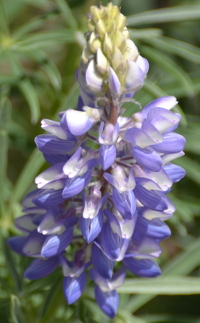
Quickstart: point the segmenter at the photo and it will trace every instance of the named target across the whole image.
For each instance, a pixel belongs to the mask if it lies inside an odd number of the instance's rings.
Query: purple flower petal
[[[93,125],[94,121],[86,112],[82,111],[75,110],[71,109],[68,109],[63,116],[62,119],[65,118],[69,129],[72,134],[76,136],[79,136],[87,132]]]
[[[40,256],[41,249],[45,239],[45,238],[46,237],[39,233],[35,230],[36,231],[31,232],[27,238],[24,244],[24,246],[22,252],[26,255],[30,257]]]
[[[163,133],[166,131],[172,131],[176,129],[177,128],[180,121],[181,117],[180,115],[172,112],[163,108],[154,108],[149,111],[147,118],[151,123],[152,124],[157,128],[159,132]]]
[[[141,147],[139,148],[144,148],[148,146],[153,145],[155,143],[143,130],[136,128],[129,128],[125,133],[125,137],[126,141],[131,143],[135,145]]]
[[[41,254],[43,257],[47,258],[52,257],[60,253],[69,245],[73,238],[73,228],[69,228],[60,235],[51,235],[47,236],[42,247]]]
[[[98,246],[94,243],[93,242],[92,249],[92,260],[94,267],[99,274],[104,278],[106,279],[110,279],[112,277],[114,262],[109,259]]]
[[[129,271],[133,273],[134,275],[142,277],[147,277],[151,278],[152,277],[156,277],[161,274],[161,271],[158,265],[153,261],[149,259],[140,259],[140,260],[133,258],[124,258],[123,262],[125,266],[129,269]]]
[[[63,285],[63,289],[64,295],[69,305],[75,302],[82,294],[85,288],[86,282],[86,276],[85,272],[81,272],[83,273],[78,277],[65,277],[64,280]]]
[[[163,141],[163,139],[162,135],[153,124],[152,124],[146,119],[145,119],[142,124],[142,129],[154,142],[159,143]]]
[[[33,222],[34,218],[38,216],[38,214],[27,214],[25,215],[20,217],[16,219],[15,220],[15,226],[19,229],[24,232],[28,232],[35,230],[37,227],[37,225]]]
[[[76,142],[75,140],[64,140],[60,139],[55,136],[51,135],[40,135],[35,138],[35,142],[39,150],[46,154],[65,154],[75,148]]]
[[[167,203],[164,193],[161,192],[157,190],[149,190],[142,186],[138,180],[138,186],[137,184],[134,190],[134,192],[136,197],[143,205],[147,207],[158,211],[162,211],[166,210],[168,206]]]
[[[137,230],[139,230],[142,234],[151,238],[158,239],[159,241],[168,238],[171,234],[171,232],[168,226],[162,221],[158,219],[156,219],[148,220],[141,216],[139,216],[137,222]]]
[[[81,217],[80,224],[81,231],[85,240],[89,243],[90,243],[98,236],[101,231],[103,224],[103,213],[101,209],[98,214],[95,218],[92,219]]]
[[[37,206],[42,207],[49,207],[60,204],[61,203],[64,201],[64,197],[63,199],[62,194],[63,189],[56,190],[52,189],[41,189],[36,195],[33,200],[33,201]]]
[[[28,208],[32,208],[36,206],[35,205],[33,201],[32,201],[35,196],[39,191],[37,188],[36,190],[32,191],[26,195],[22,202],[23,211],[24,211]]]
[[[76,195],[80,193],[89,182],[91,177],[91,169],[90,171],[88,170],[85,174],[80,177],[74,178],[73,179],[66,182],[66,185],[62,193],[63,198],[66,199],[67,199]]]
[[[146,119],[148,114],[151,109],[158,107],[163,108],[169,110],[171,109],[178,103],[175,97],[173,96],[165,96],[160,98],[159,98],[153,101],[146,106],[144,108],[141,112],[144,119]]]
[[[150,147],[143,149],[139,147],[132,146],[131,150],[134,158],[136,159],[137,163],[141,165],[142,167],[146,168],[155,172],[160,170],[162,166],[162,160],[160,156]],[[155,147],[155,146],[156,145],[152,146]]]
[[[58,179],[60,179],[64,176],[63,169],[64,163],[56,163],[56,164],[47,169],[35,178],[35,183],[37,184],[38,188],[42,188],[42,187],[50,182],[52,182]]]
[[[95,297],[98,304],[101,309],[109,318],[113,319],[115,316],[117,312],[119,304],[119,298],[117,293],[115,290],[108,292],[103,292],[97,285],[95,288]]]
[[[113,190],[113,196],[112,196],[114,204],[117,209],[123,217],[125,219],[131,219],[135,213],[136,209],[136,200],[133,191],[126,191],[128,192],[119,193],[117,189],[115,187]]]
[[[103,170],[107,170],[114,162],[116,158],[116,149],[114,145],[108,146],[110,145],[101,145],[100,149],[99,150],[99,157],[100,163],[103,169]]]
[[[49,154],[45,153],[47,154],[43,154],[45,159],[50,165],[54,165],[58,163],[65,163],[69,158],[69,156],[65,154],[58,154],[54,155],[53,153],[53,155]]]
[[[163,135],[163,139],[164,139],[162,143],[160,143],[151,146],[154,150],[160,153],[176,153],[181,151],[184,149],[185,143],[186,141],[184,137],[176,133],[170,133]]]
[[[163,167],[164,170],[173,182],[177,182],[179,181],[185,176],[186,172],[183,168],[177,165],[172,164],[168,164]]]
[[[7,241],[7,242],[9,246],[13,251],[22,255],[24,255],[23,249],[25,242],[26,244],[27,237],[23,236],[16,236],[9,238]]]
[[[37,259],[33,260],[33,261],[26,270],[24,274],[24,277],[30,280],[40,279],[50,274],[58,267],[59,263],[59,258],[57,257],[58,256],[47,259]]]
[[[159,257],[162,250],[157,240],[146,236],[142,234],[139,230],[137,232],[137,225],[132,238],[130,242],[127,253],[126,253],[125,257],[137,257],[138,259],[142,258],[152,258]]]

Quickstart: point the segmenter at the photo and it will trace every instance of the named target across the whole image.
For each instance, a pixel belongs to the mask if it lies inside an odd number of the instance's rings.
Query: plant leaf
[[[184,156],[184,157],[173,162],[176,164],[184,168],[186,171],[187,176],[195,182],[199,184],[200,184],[200,164],[194,160],[186,156]]]
[[[136,29],[130,29],[132,28],[128,29],[130,33],[130,36],[133,41],[136,39],[147,39],[156,37],[160,37],[162,35],[163,31],[160,29],[156,28],[152,28]]]
[[[38,98],[34,87],[29,79],[23,79],[25,80],[21,80],[18,86],[22,92],[28,103],[31,111],[31,120],[34,124],[35,123],[38,121],[40,114],[40,108]]]
[[[154,46],[160,50],[168,52],[177,55],[193,62],[193,63],[200,64],[200,49],[197,47],[185,42],[178,40],[166,37],[161,37],[159,38],[151,38],[151,40],[145,39],[145,42],[149,43],[152,46]]]
[[[66,21],[70,28],[75,29],[79,28],[78,27],[76,19],[74,18],[71,10],[69,6],[66,1],[62,0],[56,0],[56,2],[58,6],[61,11],[61,12],[64,16]]]
[[[13,295],[11,295],[11,317],[14,323],[25,323],[21,309],[20,304],[19,298],[17,296]]]
[[[21,52],[33,50],[40,48],[45,48],[48,46],[55,46],[55,44],[60,43],[72,43],[76,42],[74,30],[70,29],[59,29],[59,31],[44,32],[36,33],[33,35],[24,40],[15,42],[16,43],[11,46],[13,50]]]
[[[23,287],[23,285],[22,276],[21,278],[16,268],[16,263],[14,259],[13,255],[5,240],[3,240],[2,243],[2,249],[5,257],[6,263],[7,268],[14,281],[16,290],[17,292],[21,292]]]
[[[175,21],[181,21],[186,20],[199,19],[200,17],[200,6],[198,5],[191,5],[189,6],[180,6],[168,8],[154,10],[148,11],[133,15],[127,17],[127,21],[130,26],[141,25],[141,24],[160,23]]]
[[[119,293],[138,294],[146,294],[169,295],[183,295],[200,294],[200,278],[192,277],[161,277],[153,279],[136,279],[138,278],[130,279],[126,279],[124,285],[119,288],[118,291]]]
[[[190,77],[188,75],[183,69],[167,56],[155,50],[148,47],[141,47],[140,45],[140,49],[142,49],[142,51],[149,59],[153,61],[167,72],[173,76],[173,78],[176,78],[180,84],[184,89],[186,94],[189,96],[193,96],[194,94],[193,84]]]

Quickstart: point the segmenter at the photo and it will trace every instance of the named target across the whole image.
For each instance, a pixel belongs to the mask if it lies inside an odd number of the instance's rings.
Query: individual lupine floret
[[[94,268],[90,270],[90,275],[92,279],[97,285],[95,288],[95,296],[96,300],[103,312],[111,318],[114,318],[117,312],[119,303],[119,298],[116,289],[123,285],[125,279],[126,273],[125,269],[123,267],[115,273],[112,277],[111,279],[104,279]]]

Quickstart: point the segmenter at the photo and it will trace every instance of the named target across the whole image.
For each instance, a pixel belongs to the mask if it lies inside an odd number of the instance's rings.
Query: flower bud
[[[108,71],[108,64],[109,66],[108,62],[107,58],[106,58],[101,49],[102,48],[98,48],[97,53],[97,57],[96,57],[97,62],[96,66],[99,73],[103,75],[105,75]]]

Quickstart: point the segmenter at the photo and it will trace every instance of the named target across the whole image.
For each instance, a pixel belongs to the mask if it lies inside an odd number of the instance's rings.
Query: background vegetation
[[[195,323],[200,322],[200,279],[199,275],[200,253],[200,204],[199,200],[200,184],[200,64],[200,0],[122,0],[112,0],[116,4],[122,6],[122,13],[128,16],[128,27],[131,32],[131,36],[139,48],[141,54],[149,60],[151,68],[144,86],[135,97],[143,105],[162,95],[176,95],[180,105],[175,109],[183,115],[179,131],[187,140],[185,151],[187,155],[177,160],[178,164],[186,169],[187,175],[180,183],[175,184],[170,197],[176,205],[177,209],[174,217],[167,222],[172,231],[172,237],[162,243],[163,253],[159,260],[163,273],[159,280],[131,279],[119,290],[121,297],[120,308],[117,317],[111,321],[101,313],[94,300],[92,289],[88,288],[81,299],[75,304],[68,307],[62,294],[62,277],[59,269],[47,278],[31,282],[23,278],[24,269],[28,266],[29,260],[10,251],[5,242],[8,237],[20,233],[13,227],[14,218],[19,216],[21,211],[20,201],[29,190],[34,189],[34,177],[46,167],[43,157],[35,148],[34,137],[42,132],[40,128],[40,120],[44,118],[55,119],[59,111],[77,107],[78,86],[75,81],[74,72],[79,66],[81,52],[84,44],[84,33],[87,29],[84,14],[88,12],[90,5],[98,5],[100,1],[89,0],[0,0],[0,199],[2,250],[0,257],[0,323],[8,323],[86,322],[145,323],[149,322],[156,323],[164,322]],[[127,115],[134,113],[133,107],[127,104]]]

